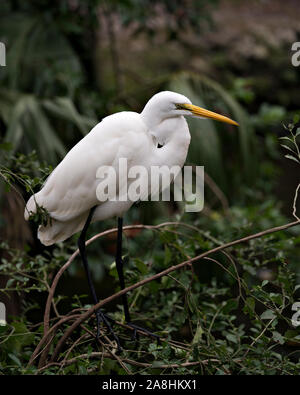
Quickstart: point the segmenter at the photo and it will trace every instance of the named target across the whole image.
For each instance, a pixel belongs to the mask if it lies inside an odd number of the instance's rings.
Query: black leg
[[[86,274],[90,290],[93,300],[94,304],[98,304],[98,300],[92,279],[90,269],[88,263],[86,252],[86,244],[85,246],[86,238],[86,233],[89,226],[91,222],[93,214],[95,210],[96,206],[90,210],[88,217],[81,233],[78,239],[78,246],[80,254]],[[111,318],[105,315],[100,309],[96,311],[97,327],[97,339],[99,338],[100,332],[100,326],[101,320],[105,324],[109,331],[113,336],[117,343],[117,345],[120,352],[121,348],[118,337],[115,334],[108,320],[113,321]]]
[[[120,284],[122,291],[125,287],[125,283],[123,270],[122,249],[122,237],[123,219],[118,216],[118,226],[117,241],[116,262],[116,266],[118,274]],[[123,293],[122,299],[124,310],[125,319],[128,325],[134,329],[133,338],[137,339],[138,337],[137,329],[155,338],[159,341],[159,336],[154,334],[148,330],[131,323],[131,321],[128,304],[127,295]]]
[[[122,249],[122,235],[123,219],[119,217],[118,218],[118,226],[117,241],[116,262],[116,266],[118,274],[120,284],[122,291],[125,287],[124,275],[123,270]],[[127,295],[125,294],[122,295],[122,300],[124,309],[125,319],[127,322],[131,322],[130,315],[128,306]]]
[[[86,238],[86,233],[89,226],[90,225],[93,214],[96,207],[93,207],[90,211],[88,217],[80,235],[78,239],[78,246],[81,257],[83,263],[87,278],[90,290],[93,300],[94,304],[98,303],[98,299],[95,290],[94,286],[92,281],[91,274],[86,254],[86,244],[85,246]]]

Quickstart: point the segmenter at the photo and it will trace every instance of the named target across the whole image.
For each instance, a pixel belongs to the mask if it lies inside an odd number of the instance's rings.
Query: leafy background
[[[290,161],[282,144],[297,152],[298,142],[284,126],[299,119],[299,69],[291,65],[291,44],[299,38],[300,27],[297,15],[297,1],[254,1],[249,4],[243,1],[93,0],[34,0],[27,2],[9,0],[0,6],[0,39],[7,47],[7,66],[0,69],[1,249],[0,299],[7,305],[8,325],[0,328],[0,374],[101,374],[105,373],[244,374],[297,374],[299,370],[299,330],[291,324],[292,306],[299,298],[299,227],[292,228],[238,245],[137,289],[129,294],[131,309],[135,321],[160,334],[163,339],[160,345],[143,336],[137,345],[122,326],[115,327],[125,347],[122,355],[116,357],[114,345],[104,331],[100,343],[94,340],[96,321],[92,318],[69,337],[56,364],[47,359],[42,367],[37,358],[29,367],[28,363],[42,336],[44,310],[48,291],[55,274],[76,249],[76,237],[50,248],[44,248],[36,239],[37,218],[29,224],[23,220],[24,203],[33,191],[38,191],[47,176],[69,149],[106,115],[123,110],[140,111],[151,95],[165,88],[185,94],[196,104],[229,115],[240,123],[239,129],[209,121],[189,120],[192,137],[187,163],[205,166],[205,210],[196,214],[184,213],[181,206],[164,202],[137,204],[125,217],[125,224],[159,224],[165,221],[178,222],[191,226],[174,225],[150,230],[128,230],[125,237],[126,285],[131,284],[224,243],[292,221],[294,194],[299,182],[297,155]],[[82,313],[91,305],[83,269],[78,257],[60,279],[51,312],[51,325],[75,308]],[[104,298],[119,290],[114,264],[115,236],[100,238],[90,246],[88,251],[99,299]],[[125,322],[119,298],[104,307],[112,318]],[[114,219],[91,226],[90,236],[116,225]],[[70,325],[67,320],[55,334],[50,352]]]

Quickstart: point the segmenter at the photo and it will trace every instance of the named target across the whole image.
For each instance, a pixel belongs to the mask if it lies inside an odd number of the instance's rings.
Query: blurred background
[[[55,250],[45,249],[36,239],[36,224],[23,221],[24,202],[30,195],[30,187],[36,192],[45,178],[71,147],[105,116],[121,110],[140,111],[151,96],[160,90],[172,90],[186,95],[195,104],[229,116],[241,124],[239,128],[214,122],[189,120],[192,138],[187,163],[205,166],[205,209],[199,213],[184,213],[181,207],[167,202],[138,204],[126,216],[125,223],[157,224],[165,220],[178,220],[191,223],[226,242],[241,234],[248,234],[293,220],[292,209],[295,190],[299,182],[299,164],[285,157],[279,138],[287,135],[283,124],[298,120],[300,69],[291,64],[293,42],[300,40],[299,4],[297,0],[255,0],[248,2],[237,0],[85,0],[7,0],[0,5],[0,41],[6,45],[6,66],[0,68],[0,147],[2,176],[9,177],[8,168],[23,180],[13,179],[14,187],[9,189],[1,182],[1,200],[0,235],[12,247],[26,250],[31,256],[56,253],[62,261],[76,246],[76,238],[71,239],[67,247],[57,246]],[[105,282],[114,260],[114,236],[90,246],[90,259],[100,295],[110,294],[111,290]],[[128,256],[145,256],[150,261],[157,252],[145,235],[136,231],[127,233],[126,246]],[[87,293],[83,270],[78,261],[69,271],[72,282],[65,282],[64,293]],[[272,279],[274,264],[271,260],[255,272],[259,279]],[[297,240],[291,249],[290,260],[294,273],[299,275]],[[11,297],[6,300],[11,315],[20,313],[20,303]],[[115,225],[115,220],[93,225],[91,235]],[[214,275],[209,271],[202,273],[204,281]],[[286,238],[296,237],[296,230]],[[2,277],[2,288],[8,279]]]

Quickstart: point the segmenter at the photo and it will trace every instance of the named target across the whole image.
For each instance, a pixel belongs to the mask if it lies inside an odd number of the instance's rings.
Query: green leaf
[[[164,265],[167,267],[171,261],[172,257],[172,254],[170,250],[166,244],[165,245],[165,252]]]
[[[286,140],[292,143],[293,143],[293,141],[290,137],[286,136],[282,137],[277,138],[281,140]]]
[[[281,145],[282,147],[290,151],[294,154],[297,155],[297,153],[290,147],[286,145],[282,144]]]
[[[296,162],[300,164],[300,161],[296,158],[290,155],[285,155],[285,158],[287,158]]]
[[[147,274],[148,271],[148,267],[147,266],[143,261],[139,259],[135,259],[135,263],[137,268],[140,272],[143,275]]]
[[[224,314],[228,314],[230,311],[235,310],[237,309],[238,305],[238,303],[236,299],[229,299],[226,303],[226,304],[223,308],[222,310]]]
[[[243,308],[244,313],[249,314],[251,316],[255,315],[254,314],[255,308],[255,299],[253,297],[249,297],[245,300],[245,304]]]
[[[272,319],[276,318],[276,316],[272,310],[269,309],[265,311],[261,314],[260,318],[263,319]]]
[[[197,344],[201,341],[202,337],[202,336],[204,333],[204,331],[200,324],[198,323],[197,329],[193,339],[192,342],[192,344]]]
[[[238,339],[237,339],[236,335],[231,334],[227,334],[226,337],[228,340],[236,344],[238,343]]]
[[[11,353],[8,354],[8,355],[11,360],[12,360],[20,367],[22,366],[21,362],[17,356]]]
[[[273,337],[274,341],[280,343],[281,345],[285,343],[284,337],[278,332],[276,331],[273,332]]]

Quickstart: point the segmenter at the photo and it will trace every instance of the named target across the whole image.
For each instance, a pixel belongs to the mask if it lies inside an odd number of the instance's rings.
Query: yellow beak
[[[178,104],[178,108],[185,109],[193,113],[193,115],[205,118],[207,118],[230,124],[237,126],[239,126],[239,124],[235,121],[227,117],[213,112],[194,105],[186,103],[182,104]]]

